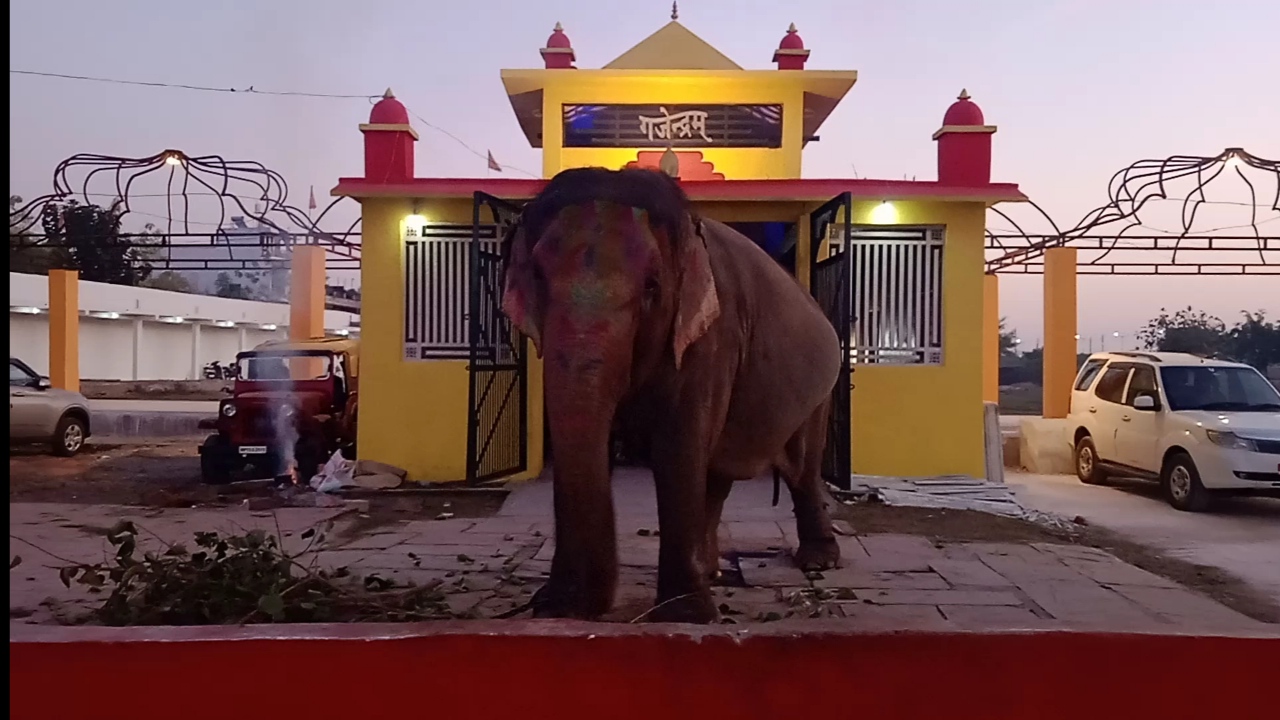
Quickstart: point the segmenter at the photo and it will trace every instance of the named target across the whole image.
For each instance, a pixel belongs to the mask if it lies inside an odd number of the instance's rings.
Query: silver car
[[[87,399],[79,393],[53,388],[48,378],[41,376],[20,360],[10,357],[10,443],[49,443],[55,455],[72,456],[81,450],[90,436],[90,416]]]

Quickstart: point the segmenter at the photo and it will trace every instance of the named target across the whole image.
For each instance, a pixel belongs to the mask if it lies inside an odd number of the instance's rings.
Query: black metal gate
[[[470,247],[468,276],[469,310],[469,404],[467,445],[467,480],[472,484],[504,478],[527,469],[527,359],[525,338],[512,325],[501,309],[502,287],[502,240],[520,215],[520,206],[477,191],[474,195],[472,241]]]
[[[810,219],[810,285],[812,294],[836,330],[841,345],[841,362],[839,375],[832,392],[832,405],[829,419],[827,440],[821,472],[825,480],[842,489],[851,489],[851,407],[852,375],[851,356],[852,300],[853,256],[849,249],[851,222],[851,194],[842,193],[812,213]],[[819,258],[819,252],[832,224],[839,220],[842,226],[838,248],[829,248],[826,257]]]

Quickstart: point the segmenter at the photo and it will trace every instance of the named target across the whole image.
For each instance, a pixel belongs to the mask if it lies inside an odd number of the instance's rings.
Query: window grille
[[[419,228],[407,228],[405,235],[404,293],[405,303],[404,326],[404,356],[406,360],[469,359],[469,308],[470,286],[473,275],[470,266],[470,245],[474,236],[471,224],[448,224],[432,223]],[[496,255],[500,252],[501,239],[494,224],[480,227],[480,252]]]
[[[943,254],[945,234],[941,228],[883,227],[853,227],[848,250],[852,255],[851,361],[857,364],[909,364],[940,365],[943,361]],[[832,254],[845,250],[840,226],[833,225],[830,245]]]

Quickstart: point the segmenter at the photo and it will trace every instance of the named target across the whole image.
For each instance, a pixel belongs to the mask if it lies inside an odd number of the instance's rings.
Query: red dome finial
[[[991,177],[992,137],[997,128],[986,124],[982,111],[971,99],[967,90],[962,90],[955,101],[945,113],[941,128],[932,135],[937,142],[938,164],[938,181],[944,184],[967,187],[978,187],[988,185]]]
[[[557,22],[544,48],[540,50],[546,69],[573,69],[573,63],[576,59],[571,42],[565,33],[561,24]]]
[[[972,100],[966,89],[962,89],[955,102],[949,107],[944,116],[943,126],[981,126],[985,125],[984,115],[979,107]]]
[[[369,124],[404,125],[410,124],[408,111],[405,107],[394,95],[391,89],[387,88],[382,98],[371,109]]]
[[[394,95],[389,87],[371,110],[368,124],[361,124],[360,129],[364,136],[365,154],[365,178],[378,182],[400,182],[414,178],[414,144],[419,136],[410,123],[410,115],[407,109]]]
[[[804,45],[803,41],[799,35],[795,24],[791,23],[780,44],[779,49],[804,49]]]
[[[803,70],[810,52],[805,47],[802,39],[798,34],[795,24],[791,23],[778,48],[773,57],[773,62],[775,62],[780,70]]]

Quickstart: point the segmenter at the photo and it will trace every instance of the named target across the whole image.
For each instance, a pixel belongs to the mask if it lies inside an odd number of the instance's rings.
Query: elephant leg
[[[840,552],[825,501],[821,476],[821,465],[827,437],[829,401],[821,404],[785,446],[785,461],[780,464],[781,472],[788,486],[793,503],[799,545],[795,554],[795,562],[802,570],[819,570],[838,567],[840,559]]]
[[[709,477],[707,488],[707,523],[704,564],[709,578],[713,581],[718,580],[721,574],[719,569],[720,557],[718,530],[720,525],[724,506],[733,484],[733,480],[716,477]]]
[[[705,566],[708,498],[706,449],[696,438],[702,433],[684,433],[682,429],[669,428],[656,440],[653,467],[658,505],[660,536],[657,603],[648,616],[652,621],[663,622],[710,623],[719,616],[710,591],[709,575]]]
[[[536,618],[564,618],[595,619],[612,607],[617,581],[616,532],[610,485],[606,484],[601,488],[587,487],[587,493],[575,492],[556,478],[553,489],[556,523],[555,541],[556,545],[547,582],[535,592],[531,600],[532,615]],[[564,521],[581,506],[603,509],[589,517],[595,527],[583,528]]]

